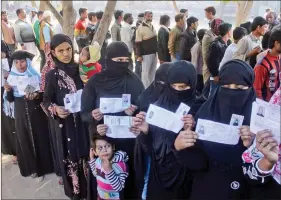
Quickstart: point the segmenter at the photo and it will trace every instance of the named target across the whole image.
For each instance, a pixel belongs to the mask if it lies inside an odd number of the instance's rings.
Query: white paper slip
[[[108,137],[115,138],[136,138],[136,136],[131,132],[129,131],[130,127],[126,126],[110,126],[109,125],[108,130],[106,134]]]
[[[231,145],[236,145],[238,142],[240,137],[236,126],[232,126],[225,124],[215,122],[208,120],[200,119],[199,118],[197,122],[196,131],[194,132],[198,133],[199,137],[200,140],[204,140],[219,143]]]
[[[235,114],[232,114],[231,120],[229,125],[240,127],[242,126],[244,118],[244,116]]]
[[[273,104],[263,101],[259,99],[256,99],[252,106],[251,120],[250,125],[250,129],[253,133],[257,134],[257,132],[267,129],[271,130],[276,140],[280,143],[280,136],[281,138],[280,129],[280,115],[281,107],[278,105]]]
[[[187,115],[190,110],[190,107],[187,105],[183,103],[181,103],[175,113],[180,119],[185,115]]]
[[[109,113],[116,113],[121,112],[130,107],[131,103],[131,95],[129,94],[124,94],[123,93],[122,98],[100,98],[100,104],[99,108],[102,113],[104,114]]]
[[[1,69],[5,71],[10,71],[9,66],[8,59],[6,58],[2,58],[1,61]]]
[[[166,130],[173,131],[171,132],[177,133],[183,128],[184,122],[178,118],[178,116],[174,113],[172,112],[157,106],[152,104],[151,103],[147,112],[146,118],[146,122],[152,125],[162,128]]]
[[[79,90],[75,93],[70,94],[66,94],[64,100],[64,105],[65,109],[66,109],[71,113],[76,113],[81,111],[81,103],[82,89]]]
[[[128,116],[116,116],[104,115],[104,124],[108,125],[109,126],[124,126],[131,127],[132,123],[132,117]]]

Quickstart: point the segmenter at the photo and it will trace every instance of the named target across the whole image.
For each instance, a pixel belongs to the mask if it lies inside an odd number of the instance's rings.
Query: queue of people
[[[276,26],[272,13],[268,13],[267,18],[257,16],[251,24],[251,34],[243,27],[237,27],[232,31],[232,25],[216,17],[214,7],[205,8],[206,17],[210,20],[210,30],[201,29],[197,32],[199,20],[192,16],[188,17],[188,10],[175,16],[176,26],[170,30],[170,17],[164,14],[160,20],[161,26],[158,35],[152,23],[153,15],[152,11],[146,11],[138,16],[138,26],[133,28],[133,16],[129,12],[123,16],[123,11],[117,10],[114,16],[116,20],[102,47],[92,40],[104,12],[91,13],[85,7],[79,10],[80,18],[75,26],[74,32],[79,48],[79,64],[74,61],[74,44],[68,36],[53,31],[49,11],[37,12],[33,27],[25,21],[26,15],[23,9],[16,11],[19,18],[16,24],[15,41],[21,43],[22,49],[12,53],[6,41],[1,41],[1,59],[6,61],[7,67],[2,76],[2,135],[3,153],[13,155],[13,162],[17,162],[22,176],[42,180],[47,173],[56,173],[67,197],[71,199],[168,199],[280,199],[280,168],[280,143],[272,133],[271,126],[255,135],[251,129],[252,106],[257,98],[280,106],[280,94],[281,30],[273,28],[268,32],[268,24]],[[237,129],[237,144],[220,143],[201,139],[200,134],[204,134],[204,127],[196,131],[196,125],[203,119],[229,126],[233,115],[243,116],[243,120]],[[168,123],[181,105],[187,106],[191,109],[180,117],[182,127],[178,132],[147,123],[154,113],[148,113],[151,105],[164,109],[171,114],[161,116]],[[36,54],[28,51],[37,43],[45,59],[41,74],[37,73],[31,61]],[[141,80],[136,65],[135,74],[132,69],[132,55],[133,51],[137,62],[141,63]],[[268,33],[268,40],[263,42],[263,54],[257,58],[262,51],[260,37]],[[231,133],[216,133],[218,138]],[[115,38],[112,43],[106,42],[111,36]],[[157,70],[157,58],[161,64]],[[230,44],[232,37],[235,41]],[[121,25],[123,19],[125,24]]]

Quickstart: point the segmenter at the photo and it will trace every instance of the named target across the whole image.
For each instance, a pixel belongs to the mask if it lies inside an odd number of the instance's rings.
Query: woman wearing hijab
[[[171,65],[171,63],[164,63],[159,66],[160,67],[156,70],[155,79],[151,84],[138,98],[137,102],[138,110],[142,111],[147,112],[149,105],[155,103],[162,93],[164,89],[164,86],[166,79],[167,72]],[[141,195],[143,200],[145,195],[149,176],[150,161],[150,157],[146,154],[146,150],[142,148],[141,139],[141,137],[137,137],[135,142],[134,155],[134,166],[138,166],[136,171],[135,169],[135,173],[138,185],[139,190],[138,192],[140,197]],[[143,195],[141,194],[139,193],[143,193]]]
[[[53,59],[55,63],[55,68],[48,73],[46,79],[46,85],[44,93],[44,98],[43,102],[45,107],[49,112],[50,117],[49,119],[52,141],[58,160],[61,174],[63,181],[65,194],[70,198],[75,199],[81,199],[86,197],[86,180],[84,172],[86,171],[85,162],[88,157],[89,143],[89,138],[87,128],[82,122],[79,112],[71,114],[64,106],[64,99],[67,93],[68,94],[74,93],[83,88],[83,83],[81,80],[79,75],[78,64],[74,62],[73,48],[71,39],[67,36],[63,34],[58,34],[53,36],[50,46]]]
[[[152,103],[156,102],[156,101],[162,93],[163,91],[166,78],[167,72],[171,65],[171,63],[163,63],[163,65],[162,63],[156,71],[155,78],[155,79],[145,91],[139,96],[137,101],[137,105],[140,111],[142,111],[146,112],[148,109],[150,103]]]
[[[174,199],[184,199],[188,198],[190,190],[189,190],[191,182],[191,173],[178,160],[175,155],[172,147],[176,138],[177,134],[152,125],[148,125],[145,121],[145,112],[140,112],[134,119],[134,125],[138,127],[142,133],[138,136],[141,137],[143,148],[147,150],[148,155],[151,156],[151,162],[146,199],[165,199],[169,200]],[[177,61],[172,63],[170,68],[167,73],[164,91],[154,104],[170,111],[174,113],[182,102],[190,107],[191,107],[189,114],[184,116],[182,120],[184,121],[184,130],[193,127],[193,119],[192,115],[196,113],[201,104],[197,101],[195,96],[196,86],[196,71],[194,67],[190,62],[184,61]],[[140,166],[135,166],[137,171]]]
[[[242,164],[241,157],[242,153],[252,144],[253,136],[249,129],[252,104],[255,100],[256,96],[253,88],[254,76],[252,68],[244,62],[239,60],[233,60],[224,64],[220,71],[219,78],[219,87],[211,97],[205,103],[199,110],[196,115],[196,119],[205,119],[229,125],[233,114],[244,116],[243,126],[239,128],[241,137],[237,145],[230,145],[200,140],[196,140],[199,136],[192,131],[178,136],[175,143],[175,148],[179,151],[185,149],[182,153],[179,159],[188,162],[190,158],[188,156],[184,156],[184,152],[188,152],[191,146],[195,145],[200,147],[204,152],[206,156],[206,160],[194,160],[194,165],[197,165],[199,172],[195,173],[193,182],[192,191],[190,199],[216,199],[220,200],[231,199],[247,199],[247,186],[241,168]],[[208,168],[204,169],[203,165],[196,164],[198,161],[208,163]],[[204,192],[201,191],[204,187]]]
[[[10,108],[14,106],[13,103],[9,103],[8,101],[5,101],[5,105],[4,102],[3,98],[4,90],[4,84],[7,79],[9,72],[11,68],[11,54],[8,46],[2,39],[1,42],[1,59],[7,59],[7,63],[6,70],[5,68],[4,70],[2,65],[1,96],[1,100],[2,98],[1,105],[1,152],[5,155],[12,155],[12,161],[15,165],[17,163],[16,150],[16,143],[15,124],[14,117],[10,111],[11,110]]]
[[[4,87],[7,93],[4,96],[4,100],[6,99],[10,102],[14,102],[14,109],[10,112],[14,112],[17,141],[16,146],[17,151],[16,153],[21,175],[24,176],[40,177],[45,174],[53,172],[52,158],[50,152],[48,127],[46,123],[46,118],[44,113],[40,106],[42,99],[42,93],[36,92],[30,92],[24,95],[19,88],[19,80],[28,77],[33,78],[39,86],[40,82],[40,76],[31,65],[31,60],[35,56],[25,51],[17,51],[12,56],[13,65],[10,73],[8,77],[7,82]]]
[[[121,98],[123,94],[131,94],[131,107],[122,112],[112,113],[108,115],[123,116],[133,115],[136,110],[136,106],[134,106],[138,97],[143,91],[144,87],[141,81],[134,73],[129,70],[129,51],[127,45],[122,42],[113,42],[107,47],[106,54],[106,67],[103,71],[91,77],[83,90],[81,104],[81,111],[83,119],[86,122],[90,125],[91,134],[98,134],[103,135],[106,133],[107,127],[103,123],[103,115],[99,108],[101,97],[106,98]],[[132,199],[136,197],[136,190],[133,172],[133,154],[135,139],[133,138],[121,138],[113,140],[116,145],[116,150],[121,150],[126,152],[129,157],[128,166],[129,164],[129,176],[126,182],[124,194],[124,199]],[[96,181],[94,177],[89,173],[89,199],[96,199],[96,186],[95,188]]]

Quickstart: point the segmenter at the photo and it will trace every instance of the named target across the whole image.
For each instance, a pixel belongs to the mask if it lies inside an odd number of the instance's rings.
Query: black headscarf
[[[187,61],[177,61],[172,63],[167,73],[165,84],[165,88],[162,94],[159,98],[155,104],[170,111],[175,112],[178,107],[180,104],[182,102],[190,106],[193,102],[195,98],[196,87],[197,77],[195,68],[192,63],[191,63]],[[190,86],[190,89],[186,90],[180,91],[175,90],[171,85],[171,84],[175,84],[173,83],[184,83]]]
[[[155,79],[147,89],[139,96],[137,105],[138,105],[140,110],[146,112],[148,109],[150,103],[155,103],[162,93],[164,89],[164,84],[166,80],[167,71],[168,71],[171,65],[172,64],[168,62],[159,66],[159,67],[156,72],[155,77]]]
[[[243,125],[250,125],[250,118],[251,114],[252,104],[256,97],[255,92],[253,87],[254,79],[254,73],[251,67],[246,63],[240,60],[231,60],[223,65],[220,71],[219,76],[220,77],[219,82],[220,86],[215,92],[205,103],[200,109],[197,114],[197,118],[201,118],[210,120],[222,123],[229,124],[231,119],[232,114],[244,115]],[[236,84],[240,85],[249,86],[249,89],[245,90],[239,89],[231,89],[222,87],[222,85],[227,85],[230,84]]]
[[[131,93],[131,98],[132,102],[136,102],[140,91],[143,92],[143,85],[139,79],[129,68],[129,62],[116,62],[112,60],[112,58],[121,57],[129,57],[129,52],[128,48],[126,44],[122,42],[113,42],[106,48],[106,65],[105,70],[97,74],[92,78],[95,79],[89,82],[94,82],[95,86],[100,93],[106,94],[111,93],[109,94],[114,94]]]
[[[55,67],[64,71],[68,76],[72,77],[76,75],[79,71],[77,63],[74,62],[74,54],[73,45],[71,40],[67,35],[63,34],[57,34],[52,37],[50,45],[51,50],[55,50],[56,47],[65,42],[69,43],[71,45],[73,54],[72,53],[72,58],[70,62],[66,64],[67,63],[63,63],[60,61],[52,54],[52,58],[55,64]]]
[[[170,131],[165,130],[155,126],[150,125],[150,130],[148,135],[151,137],[152,143],[152,147],[151,152],[153,165],[151,166],[158,181],[164,188],[169,188],[180,187],[182,183],[186,180],[186,169],[179,162],[175,156],[172,147],[174,143],[175,139],[177,135]],[[191,107],[195,99],[196,81],[196,71],[194,66],[190,62],[184,61],[177,61],[172,63],[168,71],[166,78],[164,91],[155,104],[170,111],[175,112],[181,102],[185,103]],[[182,91],[177,91],[170,85],[175,83],[185,83],[191,87],[190,89]]]
[[[232,60],[225,63],[222,67],[219,74],[219,86],[214,93],[202,106],[198,111],[195,118],[198,119],[198,118],[210,120],[217,122],[226,124],[230,124],[232,114],[236,114],[244,116],[243,125],[250,125],[250,120],[252,105],[256,98],[256,95],[253,87],[254,77],[254,73],[250,65],[240,60]],[[234,166],[241,166],[242,162],[241,155],[244,152],[245,148],[240,138],[238,145],[229,145],[206,141],[202,141],[198,140],[205,152],[208,156],[210,163],[217,163],[230,164]],[[237,84],[247,86],[250,88],[246,90],[238,89],[231,89],[222,87],[222,85],[227,85],[230,84]]]

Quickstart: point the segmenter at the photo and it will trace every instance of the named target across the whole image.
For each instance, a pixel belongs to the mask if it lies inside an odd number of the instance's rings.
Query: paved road
[[[58,181],[58,177],[54,174],[46,175],[44,179],[40,182],[38,179],[34,179],[30,177],[22,177],[20,173],[17,165],[12,164],[9,157],[3,155],[2,160],[2,172],[1,176],[2,182],[1,188],[2,186],[2,199],[68,199],[64,194],[63,187],[59,186]]]

